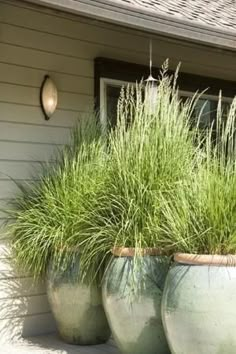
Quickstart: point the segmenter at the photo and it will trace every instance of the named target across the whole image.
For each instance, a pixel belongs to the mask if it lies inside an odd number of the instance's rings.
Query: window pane
[[[119,96],[120,96],[121,88],[120,86],[115,86],[107,85],[106,89],[107,99],[106,98],[107,105],[106,110],[107,114],[107,118],[110,126],[113,127],[116,125],[117,119],[117,107]]]
[[[195,120],[199,119],[199,115],[201,114],[199,123],[201,127],[205,127],[210,125],[212,119],[215,113],[215,111],[214,102],[212,102],[208,100],[203,99],[199,99],[195,107],[194,112],[194,118]]]
[[[201,128],[204,128],[211,125],[216,119],[217,116],[218,102],[217,100],[211,100],[203,98],[199,99],[195,106],[193,113],[193,117],[192,117],[195,122],[199,119],[199,115],[200,115],[200,119],[199,124]],[[230,107],[230,103],[228,102],[222,102],[221,108],[222,110],[223,115],[223,119],[226,119]],[[189,98],[185,96],[183,98],[182,96],[183,103],[184,102]]]
[[[222,105],[223,119],[227,120],[226,119],[227,117],[230,109],[231,103],[229,102],[222,102]]]

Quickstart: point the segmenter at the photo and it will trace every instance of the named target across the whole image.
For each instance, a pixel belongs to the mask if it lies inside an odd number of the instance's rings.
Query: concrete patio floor
[[[113,341],[111,341],[105,345],[87,346],[77,346],[65,344],[57,335],[49,335],[45,336],[40,336],[36,337],[28,338],[16,343],[12,344],[5,345],[0,347],[0,353],[3,354],[120,354]]]

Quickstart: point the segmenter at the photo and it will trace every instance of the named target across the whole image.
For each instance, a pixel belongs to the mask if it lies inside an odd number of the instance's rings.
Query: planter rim
[[[140,257],[147,256],[158,256],[162,255],[162,252],[157,248],[143,248],[117,247],[113,247],[111,251],[114,256],[121,257],[127,257],[142,256]]]
[[[176,253],[175,255],[174,253],[174,261],[179,263],[193,265],[200,265],[219,266],[236,266],[236,255],[215,255],[205,254],[207,255],[199,254],[198,254]]]

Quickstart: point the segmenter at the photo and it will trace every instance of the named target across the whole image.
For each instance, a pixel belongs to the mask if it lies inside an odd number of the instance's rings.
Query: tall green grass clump
[[[223,118],[221,107],[221,97],[219,101],[217,117],[208,131],[205,131],[205,141],[202,147],[202,154],[204,157],[198,165],[195,172],[182,187],[177,188],[175,192],[171,192],[168,199],[163,195],[163,206],[162,210],[163,218],[162,243],[164,247],[168,247],[173,252],[183,252],[197,254],[215,254],[224,255],[236,253],[236,139],[236,99],[234,99],[226,119]]]
[[[174,193],[194,171],[196,164],[198,145],[198,137],[191,121],[192,111],[197,100],[197,96],[183,103],[179,97],[179,93],[176,84],[176,76],[168,77],[165,67],[161,74],[157,89],[155,107],[149,107],[149,99],[144,99],[144,83],[123,88],[118,105],[117,127],[109,134],[109,169],[106,188],[100,196],[99,207],[93,211],[93,216],[91,220],[91,232],[86,239],[82,239],[80,244],[83,249],[82,260],[82,267],[87,273],[92,262],[96,259],[104,260],[103,255],[109,255],[113,247],[126,247],[135,248],[137,255],[145,248],[159,248],[161,254],[165,254],[169,252],[160,236],[163,216],[161,212],[162,206],[162,197],[167,198],[170,191]]]
[[[15,220],[9,227],[9,233],[13,255],[18,264],[26,269],[36,277],[44,275],[50,261],[55,268],[69,266],[78,255],[78,246],[75,240],[78,235],[82,238],[87,234],[86,224],[89,211],[96,207],[97,201],[97,194],[105,182],[106,174],[106,152],[107,146],[100,134],[100,128],[93,116],[90,120],[80,124],[74,129],[71,144],[65,147],[57,156],[56,164],[52,167],[46,166],[45,173],[41,178],[40,182],[36,182],[27,188],[23,188],[17,197],[15,203],[8,212]]]

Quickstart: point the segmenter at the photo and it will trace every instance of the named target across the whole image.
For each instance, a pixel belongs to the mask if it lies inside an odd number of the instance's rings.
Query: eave
[[[26,1],[40,5],[96,19],[107,22],[113,23],[124,26],[133,28],[147,32],[199,43],[215,47],[218,47],[230,50],[236,50],[236,31],[221,29],[215,27],[184,20],[174,19],[169,16],[165,16],[131,6],[128,4],[124,6],[114,2],[103,0],[26,0]]]

